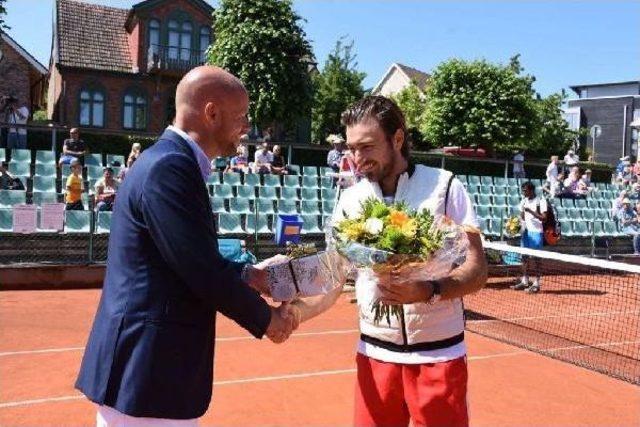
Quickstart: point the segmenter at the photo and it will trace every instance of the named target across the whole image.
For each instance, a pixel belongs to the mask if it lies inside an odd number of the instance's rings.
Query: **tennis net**
[[[640,385],[640,266],[512,246],[502,243],[486,242],[485,249],[489,263],[489,279],[485,289],[464,298],[467,330],[603,373]],[[527,284],[539,281],[539,288],[514,289],[514,285],[522,282],[525,267],[528,277]]]

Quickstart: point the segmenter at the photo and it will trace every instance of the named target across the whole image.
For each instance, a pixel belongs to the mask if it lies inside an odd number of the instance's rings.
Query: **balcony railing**
[[[148,54],[147,71],[160,71],[164,70],[168,71],[185,72],[195,67],[205,63],[205,57],[204,53],[198,50],[161,45],[151,45],[148,50]]]

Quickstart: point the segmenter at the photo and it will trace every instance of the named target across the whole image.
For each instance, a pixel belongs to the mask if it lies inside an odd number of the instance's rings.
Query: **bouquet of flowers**
[[[361,203],[361,211],[357,216],[344,219],[332,225],[327,237],[328,247],[338,252],[360,273],[367,274],[361,269],[369,269],[379,276],[396,271],[403,281],[434,280],[444,277],[457,265],[461,264],[465,258],[468,245],[467,229],[457,225],[446,216],[435,216],[427,209],[417,212],[404,203],[396,203],[389,206],[376,198],[370,198]],[[374,321],[378,323],[385,318],[390,325],[392,314],[399,319],[402,312],[402,306],[388,306],[380,301],[377,285],[371,309],[374,314]]]
[[[508,218],[505,223],[505,234],[509,237],[514,237],[518,235],[521,231],[521,221],[519,217],[515,216]]]

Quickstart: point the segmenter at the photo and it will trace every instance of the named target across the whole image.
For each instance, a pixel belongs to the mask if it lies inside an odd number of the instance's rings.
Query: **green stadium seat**
[[[58,203],[58,198],[57,194],[54,190],[53,192],[34,192],[32,195],[32,203],[40,206],[44,203]]]
[[[582,218],[587,221],[593,221],[595,218],[595,210],[591,209],[586,209],[582,211]]]
[[[256,225],[256,215],[246,215],[246,227],[245,229],[247,233],[252,234],[256,233],[261,234],[273,234],[273,231],[270,226],[272,215],[257,215],[257,228]]]
[[[307,176],[318,177],[318,168],[314,166],[303,166],[303,173],[302,171],[303,176]]]
[[[294,188],[298,188],[300,187],[300,183],[299,178],[297,175],[287,175],[285,176],[284,177],[284,187]]]
[[[573,232],[575,236],[580,237],[589,237],[591,236],[591,232],[589,229],[588,223],[584,221],[580,220],[576,220],[578,221],[573,221]]]
[[[488,231],[487,235],[493,237],[500,238],[502,235],[502,222],[498,219],[492,219],[488,221],[489,225]]]
[[[86,155],[85,156],[84,161],[84,165],[87,166],[104,167],[102,155],[101,153],[90,153]]]
[[[507,187],[503,186],[494,186],[493,189],[493,194],[499,196],[506,196],[507,194]]]
[[[322,177],[320,183],[320,188],[333,189],[334,185],[333,186],[334,180],[334,179],[330,177]]]
[[[55,165],[56,163],[55,158],[55,154],[51,151],[38,150],[37,152],[36,150],[35,164],[51,164]]]
[[[281,187],[280,175],[264,175],[263,178],[264,183],[263,184],[264,186],[275,187]]]
[[[599,208],[599,201],[594,199],[588,199],[587,202],[587,207],[590,209],[595,209]]]
[[[258,212],[260,215],[269,214],[273,214],[276,212],[274,208],[274,200],[270,199],[263,199],[261,198],[256,201],[257,202]]]
[[[37,176],[48,177],[55,177],[57,176],[57,172],[56,165],[54,164],[36,164],[35,167],[35,175]]]
[[[328,173],[333,173],[333,169],[327,166],[324,166],[319,168],[320,175],[321,177],[325,177]],[[330,176],[329,178],[331,178]]]
[[[255,187],[251,185],[243,185],[241,186],[236,186],[236,193],[238,198],[243,198],[249,200],[256,200]]]
[[[569,212],[570,210],[567,208],[558,207],[556,210],[558,218],[556,218],[560,221],[566,221],[570,219]]]
[[[595,210],[595,219],[598,220],[607,221],[611,220],[609,210],[600,208]]]
[[[319,200],[317,194],[317,189],[311,188],[302,188],[301,191],[301,200],[312,201],[317,201]]]
[[[27,149],[14,149],[12,150],[11,151],[11,163],[24,163],[31,164],[32,161],[31,156],[31,150]]]
[[[521,201],[522,200],[520,196],[514,195],[509,195],[507,201],[508,199],[508,205],[512,207],[517,207],[520,205]]]
[[[494,195],[493,198],[493,205],[496,206],[504,206],[504,207],[508,206],[507,196],[500,196]]]
[[[488,176],[481,176],[480,179],[480,184],[484,186],[492,186],[494,185],[493,178],[494,177]]]
[[[319,215],[321,214],[320,210],[318,206],[318,202],[314,202],[308,201],[303,200],[301,203],[301,210],[302,214],[307,215]]]
[[[604,237],[608,236],[608,235],[605,230],[604,222],[602,221],[594,221],[593,224],[594,235],[597,237]]]
[[[84,211],[65,211],[65,220],[64,231],[67,233],[90,233],[90,224],[91,212],[86,210]]]
[[[67,177],[71,174],[70,166],[68,165],[62,165],[61,169],[61,173],[62,185],[63,189],[64,189],[66,182]]]
[[[322,201],[322,214],[326,216],[327,215],[333,215],[334,208],[335,204],[335,201]]]
[[[212,212],[217,213],[224,212],[228,212],[225,206],[225,199],[216,197],[210,197],[210,201]]]
[[[110,232],[111,220],[112,216],[112,212],[102,211],[97,213],[96,233],[101,234],[106,234]]]
[[[296,175],[300,175],[300,172],[301,170],[299,165],[290,164],[288,167],[290,174]]]
[[[607,184],[605,183],[600,182],[596,182],[594,183],[593,183],[595,188],[599,190],[603,191],[607,189]]]
[[[0,146],[0,161],[5,161],[6,159],[6,152],[5,148],[1,148]]]
[[[260,175],[258,174],[245,174],[244,177],[244,185],[255,186],[253,187],[260,186],[261,186]]]
[[[618,237],[624,236],[627,234],[626,233],[619,231],[619,230],[616,223],[612,221],[606,221],[608,222],[604,222],[604,230],[607,236]]]
[[[106,157],[106,164],[114,167],[114,163],[117,162],[122,166],[126,166],[125,162],[126,158],[122,155],[111,154],[107,154]]]
[[[254,213],[250,206],[250,202],[248,198],[236,197],[238,198],[233,198],[229,199],[229,209],[230,213],[237,214],[249,214]]]
[[[0,232],[13,232],[13,213],[12,209],[2,208],[0,211]]]
[[[509,184],[507,179],[503,177],[494,177],[493,180],[494,186],[496,186],[507,187]]]
[[[543,180],[539,179],[531,179],[530,181],[537,187],[541,187],[543,184],[544,183]]]
[[[483,219],[491,218],[491,210],[489,206],[485,206],[477,205],[475,207],[475,211],[478,218]]]
[[[104,173],[103,171],[103,167],[95,166],[88,166],[86,167],[87,173],[87,178],[90,179],[98,179],[102,177]]]
[[[507,178],[507,183],[509,187],[519,187],[519,183],[517,179],[515,178]]]
[[[587,207],[587,200],[583,199],[577,199],[575,200],[574,201],[574,206],[577,208],[582,209],[586,209]]]
[[[264,187],[259,187],[259,198],[262,199],[267,199],[274,200],[278,199],[278,197],[276,193],[276,188],[272,187],[266,187],[262,186]]]
[[[478,186],[469,184],[466,188],[468,193],[472,196],[479,194]]]
[[[218,213],[218,230],[219,234],[245,234],[245,232],[241,225],[241,218],[240,214],[232,213]]]
[[[574,221],[581,221],[582,219],[581,211],[578,209],[569,209],[568,212],[569,218]]]
[[[468,183],[468,184],[473,185],[479,186],[481,184],[481,180],[479,176],[473,175],[468,175],[467,179]]]
[[[237,186],[242,184],[242,180],[241,179],[242,177],[240,173],[236,173],[230,172],[232,173],[224,173],[222,176],[222,180],[224,184],[227,184],[233,186]]]
[[[333,215],[329,215],[325,214],[320,216],[322,229],[323,230],[329,225],[331,224],[332,216]]]
[[[517,186],[509,186],[506,191],[507,195],[512,196],[516,196],[521,197],[521,192],[519,187]]]
[[[295,214],[299,213],[297,206],[297,204],[295,200],[282,199],[277,201],[277,207],[278,213],[285,214]]]
[[[233,197],[233,193],[232,188],[230,185],[226,184],[220,184],[218,185],[214,185],[213,188],[213,196],[222,199],[232,198]]]
[[[18,163],[11,161],[8,166],[8,170],[11,174],[21,176],[31,176],[31,173],[30,169],[31,167],[29,163],[24,163],[16,162]]]
[[[26,204],[26,191],[20,190],[0,190],[0,208],[10,208],[18,204]]]
[[[461,175],[456,175],[456,177],[460,182],[464,184],[468,184],[467,179],[467,175],[465,175],[459,174]]]
[[[485,195],[492,195],[493,193],[493,187],[489,185],[481,185],[477,188],[479,188],[479,193]]]
[[[321,234],[322,232],[321,228],[320,228],[317,215],[301,215],[303,222],[303,226],[300,234]]]
[[[324,200],[331,201],[335,200],[337,194],[337,190],[333,189],[329,189],[323,188],[321,190],[321,199]]]
[[[560,222],[560,226],[562,235],[568,238],[573,237],[575,237],[575,234],[573,232],[573,222],[569,220],[564,221]]]
[[[302,180],[302,187],[309,188],[319,188],[318,183],[317,177],[303,175]]]
[[[56,192],[56,180],[54,177],[50,177],[34,176],[33,179],[33,193],[40,192]]]
[[[573,199],[565,198],[561,198],[560,201],[561,206],[567,208],[573,208],[575,207]]]
[[[476,195],[477,204],[487,206],[491,206],[492,204],[491,196],[487,195]]]
[[[289,187],[282,187],[280,190],[280,197],[281,199],[294,200],[298,200],[298,192],[297,188]]]
[[[602,201],[600,203],[600,208],[609,210],[613,208],[614,199],[610,200]]]
[[[207,179],[207,185],[210,185],[208,186],[213,187],[214,185],[218,185],[222,184],[219,174],[216,172],[212,172]]]
[[[502,220],[500,219],[505,220],[510,216],[510,212],[508,207],[504,206],[493,206],[491,209],[493,219]]]

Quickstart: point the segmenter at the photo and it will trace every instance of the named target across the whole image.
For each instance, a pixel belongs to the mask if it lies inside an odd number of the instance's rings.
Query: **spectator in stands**
[[[70,165],[71,169],[71,173],[67,179],[66,183],[66,187],[65,201],[67,210],[84,210],[84,206],[81,199],[82,194],[84,190],[84,184],[82,174],[82,165],[78,159],[72,160]]]
[[[233,156],[224,172],[227,173],[231,172],[240,173],[248,173],[248,146],[242,144],[237,147],[236,152],[236,156]]]
[[[634,183],[631,188],[631,191],[627,193],[626,191],[627,197],[628,198],[633,201],[640,200],[640,183]]]
[[[254,173],[271,173],[271,165],[273,161],[273,153],[269,150],[269,146],[268,142],[264,142],[260,149],[256,150],[254,158]]]
[[[26,125],[29,115],[29,109],[24,105],[20,107],[17,98],[13,97],[9,97],[6,103],[5,110],[5,116],[8,123],[18,125]],[[27,149],[27,129],[23,127],[9,127],[7,139],[7,149]]]
[[[637,180],[640,175],[640,157],[633,166],[633,174],[635,175],[636,179]]]
[[[88,152],[87,145],[80,137],[79,128],[72,128],[70,131],[70,138],[66,139],[63,144],[63,152],[59,160],[59,166],[68,165],[75,159],[79,160],[81,162],[83,161],[84,157]]]
[[[12,175],[7,169],[7,163],[3,161],[0,164],[0,190],[25,190],[24,184],[19,178]]]
[[[571,169],[568,177],[564,180],[563,187],[563,196],[567,198],[574,198],[574,199],[586,197],[586,192],[582,189],[579,188],[579,183],[581,178],[580,171],[579,167],[575,166]]]
[[[542,249],[544,241],[544,233],[543,224],[546,219],[548,207],[545,199],[537,197],[535,193],[535,187],[532,182],[528,181],[522,184],[521,188],[524,198],[520,204],[520,215],[523,225],[524,223],[521,240],[521,246],[526,248],[537,249]],[[523,257],[523,274],[520,282],[511,287],[516,290],[524,290],[528,293],[537,293],[540,289],[540,278],[539,274],[540,268],[539,262],[537,258],[532,259]],[[529,272],[535,272],[536,276],[534,277],[533,282],[529,282]]]
[[[564,175],[562,172],[550,181],[545,182],[543,186],[543,191],[547,196],[552,198],[557,197],[563,197],[564,185]]]
[[[618,182],[624,185],[629,185],[637,180],[634,174],[633,175],[633,170],[629,161],[625,161],[624,164],[622,172],[618,175]]]
[[[622,204],[623,200],[627,198],[628,194],[627,190],[622,190],[619,195],[615,200],[614,198],[613,205],[611,211],[611,217],[615,219],[619,218],[618,217],[618,214],[622,208]]]
[[[640,227],[638,215],[635,209],[632,208],[631,201],[626,197],[622,202],[622,208],[618,214],[618,219],[623,231],[633,236],[633,246],[635,255],[640,255]]]
[[[579,158],[574,152],[571,148],[564,157],[564,170],[565,174],[571,173],[570,172],[572,168],[577,166],[579,162]]]
[[[546,176],[547,182],[551,184],[552,183],[556,182],[558,179],[558,156],[554,155],[555,156],[551,156],[550,163],[547,167],[546,172]]]
[[[333,148],[328,152],[327,159],[327,166],[331,168],[335,172],[340,172],[340,165],[343,154],[345,148],[344,139],[341,135],[337,134],[332,134],[327,137],[326,141],[333,145]]]
[[[513,160],[513,177],[516,178],[523,179],[527,176],[524,168],[524,164],[525,158],[522,150],[518,150],[513,157],[512,162]]]
[[[594,188],[591,179],[592,171],[588,168],[579,180],[577,190],[578,194],[582,194],[588,196],[592,192]]]
[[[280,145],[274,145],[273,150],[272,156],[273,158],[271,164],[271,172],[274,174],[284,175],[288,174],[288,170]]]
[[[95,185],[96,203],[96,211],[112,211],[119,183],[113,176],[113,170],[109,165],[103,169],[103,177],[98,180]]]
[[[131,149],[130,153],[127,159],[126,166],[127,170],[129,167],[130,169],[133,164],[138,158],[140,156],[142,147],[140,143],[133,143]]]
[[[616,177],[620,175],[622,173],[626,162],[629,162],[630,158],[629,156],[624,156],[620,158],[616,166],[616,171],[615,169]]]

